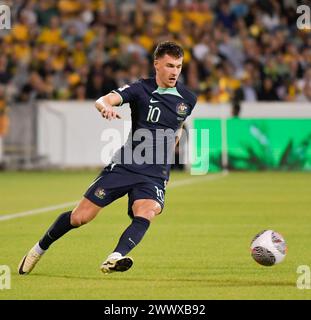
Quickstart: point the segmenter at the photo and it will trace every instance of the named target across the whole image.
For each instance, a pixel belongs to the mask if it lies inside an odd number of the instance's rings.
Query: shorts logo
[[[101,199],[105,199],[104,198],[106,194],[105,195],[105,190],[102,188],[97,188],[95,192],[95,196]]]
[[[178,104],[176,108],[177,114],[180,116],[185,116],[187,115],[188,107],[185,103],[181,102],[183,103]]]

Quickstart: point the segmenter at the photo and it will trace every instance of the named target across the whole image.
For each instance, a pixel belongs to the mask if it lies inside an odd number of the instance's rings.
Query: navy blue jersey
[[[175,146],[175,134],[185,120],[191,113],[196,103],[197,97],[182,84],[177,82],[176,87],[170,88],[160,88],[157,84],[155,78],[143,79],[136,82],[113,91],[115,93],[119,94],[122,99],[121,104],[129,103],[131,111],[132,128],[127,141],[123,147],[113,156],[112,161],[119,164],[128,170],[148,176],[157,177],[168,180],[170,167]]]

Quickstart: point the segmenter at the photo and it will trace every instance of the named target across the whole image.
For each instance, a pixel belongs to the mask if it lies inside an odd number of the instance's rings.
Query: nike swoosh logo
[[[150,102],[152,103],[156,103],[161,101],[155,100],[154,100],[151,98]]]
[[[135,247],[136,245],[136,243],[130,238],[129,237],[129,241],[133,243],[134,245]]]

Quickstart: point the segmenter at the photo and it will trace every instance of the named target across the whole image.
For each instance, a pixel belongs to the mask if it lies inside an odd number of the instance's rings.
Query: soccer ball
[[[254,260],[258,263],[265,266],[271,266],[279,263],[283,261],[286,255],[287,251],[287,247],[284,239],[282,235],[272,230],[264,230],[255,236],[251,243],[251,254]]]

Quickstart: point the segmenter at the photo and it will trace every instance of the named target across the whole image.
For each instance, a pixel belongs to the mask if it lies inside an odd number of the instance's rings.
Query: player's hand
[[[105,119],[109,120],[114,119],[121,119],[121,116],[114,110],[113,106],[112,106],[104,101],[102,98],[98,98],[100,99],[96,100],[95,105],[97,109]]]
[[[112,106],[108,106],[103,108],[102,109],[100,112],[103,117],[108,120],[115,119],[121,119],[121,116],[114,110]]]

